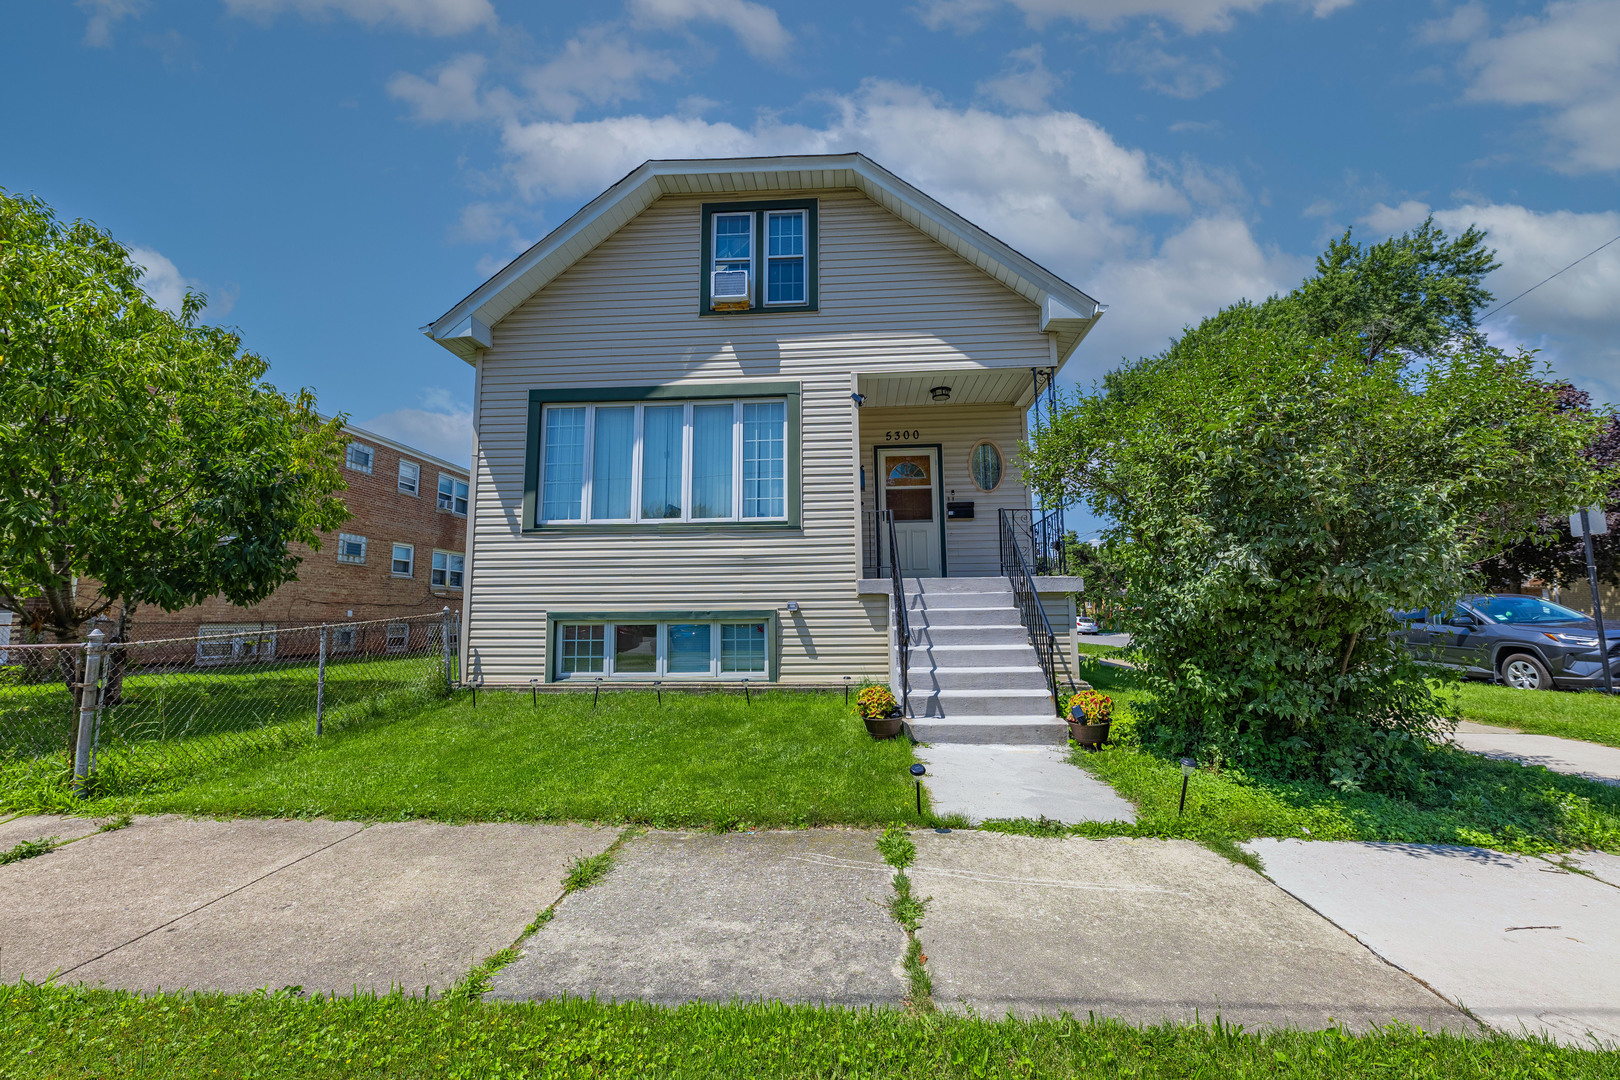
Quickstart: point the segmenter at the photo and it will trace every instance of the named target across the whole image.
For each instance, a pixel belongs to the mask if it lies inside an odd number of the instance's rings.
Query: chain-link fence
[[[0,800],[17,801],[18,788],[59,790],[68,787],[104,794],[139,791],[262,752],[305,745],[320,736],[397,714],[401,708],[443,696],[454,683],[458,622],[447,613],[286,629],[240,627],[206,630],[193,637],[137,642],[75,645],[0,645]]]

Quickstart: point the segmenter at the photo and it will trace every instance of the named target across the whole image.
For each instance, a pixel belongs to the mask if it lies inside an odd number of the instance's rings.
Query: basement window
[[[767,676],[769,626],[766,621],[652,620],[596,623],[566,623],[557,625],[556,678],[567,679],[584,675],[632,678],[655,678]]]

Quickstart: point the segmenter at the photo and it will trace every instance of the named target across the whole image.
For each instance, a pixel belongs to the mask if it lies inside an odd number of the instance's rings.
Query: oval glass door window
[[[991,493],[999,484],[1003,476],[1004,467],[1001,455],[997,447],[989,442],[981,442],[974,447],[970,456],[970,470],[974,483],[982,491]]]

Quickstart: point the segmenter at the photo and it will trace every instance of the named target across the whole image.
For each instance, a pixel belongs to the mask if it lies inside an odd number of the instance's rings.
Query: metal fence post
[[[442,610],[442,648],[446,687],[447,692],[453,692],[451,645],[451,609],[446,605]]]
[[[74,794],[80,798],[86,798],[95,725],[100,693],[99,684],[105,649],[103,633],[99,628],[91,632],[85,651],[84,675],[82,680],[74,765]]]
[[[316,733],[319,737],[323,732],[324,706],[324,692],[326,672],[328,633],[327,624],[323,623],[320,628],[319,637],[316,713]]]

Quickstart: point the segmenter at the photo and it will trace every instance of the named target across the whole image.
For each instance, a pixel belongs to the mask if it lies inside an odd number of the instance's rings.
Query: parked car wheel
[[[1545,665],[1535,656],[1523,653],[1511,654],[1503,660],[1500,670],[1504,683],[1513,688],[1535,690],[1547,690],[1553,687],[1551,675]]]

